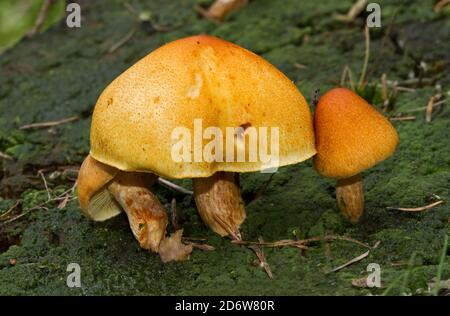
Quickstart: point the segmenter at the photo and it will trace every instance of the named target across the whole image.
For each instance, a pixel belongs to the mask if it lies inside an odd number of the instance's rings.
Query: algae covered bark
[[[188,262],[163,265],[159,258],[141,250],[129,232],[125,215],[102,224],[92,223],[83,217],[75,199],[62,209],[50,202],[48,210],[37,210],[10,224],[0,227],[0,294],[221,294],[340,294],[344,295],[381,294],[387,289],[352,288],[351,280],[361,278],[369,262],[381,264],[382,282],[391,294],[427,294],[427,283],[436,276],[445,235],[449,233],[449,203],[418,213],[406,213],[385,209],[389,206],[413,207],[429,204],[434,195],[448,201],[450,194],[450,160],[449,149],[450,111],[447,103],[434,111],[431,123],[425,123],[425,112],[406,112],[425,106],[439,84],[447,99],[450,88],[449,10],[433,13],[433,1],[410,1],[405,9],[401,1],[380,1],[382,12],[382,28],[371,30],[371,53],[368,68],[369,87],[361,91],[368,100],[381,108],[382,100],[379,79],[384,72],[389,80],[408,81],[411,75],[424,79],[410,87],[416,91],[398,93],[393,101],[393,115],[416,115],[415,121],[394,121],[401,140],[396,153],[386,161],[365,173],[366,212],[358,226],[349,225],[338,213],[333,194],[333,181],[321,178],[313,169],[311,162],[280,169],[273,177],[262,194],[260,189],[271,175],[256,173],[241,175],[241,191],[249,217],[241,229],[246,240],[256,240],[261,235],[266,241],[331,234],[347,235],[370,244],[380,241],[378,248],[365,260],[331,275],[326,272],[363,253],[365,249],[342,240],[327,244],[318,243],[303,253],[294,248],[264,249],[274,277],[271,281],[255,262],[253,253],[216,236],[203,226],[196,212],[193,198],[161,188],[156,189],[157,196],[168,209],[172,197],[176,197],[179,221],[187,236],[205,237],[217,250],[209,252],[195,251]],[[348,65],[358,80],[364,57],[364,37],[361,17],[352,26],[336,22],[335,13],[345,14],[354,1],[331,1],[263,0],[253,1],[218,25],[199,17],[193,9],[197,1],[162,1],[129,1],[138,12],[151,12],[156,24],[166,26],[169,31],[159,32],[147,24],[138,25],[133,37],[113,53],[107,52],[133,29],[137,19],[118,1],[81,1],[83,21],[81,29],[68,29],[63,21],[44,33],[23,41],[0,56],[0,151],[15,159],[1,159],[0,210],[7,210],[20,198],[19,212],[46,201],[47,193],[37,171],[45,168],[48,182],[54,196],[71,187],[73,175],[60,169],[61,176],[50,179],[49,174],[58,168],[78,166],[89,150],[90,116],[98,95],[109,82],[140,58],[163,43],[185,36],[202,33],[220,36],[261,54],[293,80],[307,98],[318,88],[323,92],[340,82],[343,66]],[[80,120],[48,129],[19,130],[24,124],[57,120],[77,115]],[[82,288],[66,287],[67,264],[78,262],[82,270]],[[442,279],[450,279],[449,256],[443,263]]]

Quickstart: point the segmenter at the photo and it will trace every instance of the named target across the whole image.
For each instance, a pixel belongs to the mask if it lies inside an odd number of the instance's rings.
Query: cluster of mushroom
[[[241,127],[244,135],[247,127],[279,127],[279,158],[273,168],[298,163],[314,156],[316,169],[324,176],[337,178],[337,197],[339,208],[355,222],[363,210],[363,193],[360,172],[389,156],[394,150],[398,140],[395,130],[385,118],[354,93],[345,89],[332,90],[321,98],[316,110],[314,129],[312,116],[305,99],[289,79],[264,59],[249,51],[226,41],[211,36],[201,35],[177,40],[161,47],[139,61],[114,80],[101,94],[94,109],[91,128],[91,150],[81,167],[78,180],[78,195],[81,208],[88,217],[96,221],[104,221],[125,211],[133,233],[142,248],[159,253],[163,261],[185,260],[192,251],[192,246],[183,244],[181,230],[167,237],[168,218],[165,209],[149,188],[159,176],[177,179],[189,178],[193,180],[195,202],[202,220],[219,235],[240,239],[240,227],[246,216],[239,189],[239,173],[259,171],[267,167],[260,161],[177,161],[173,159],[171,133],[176,128],[182,126],[193,132],[195,119],[202,119],[204,126],[216,126],[225,132],[227,127]]]

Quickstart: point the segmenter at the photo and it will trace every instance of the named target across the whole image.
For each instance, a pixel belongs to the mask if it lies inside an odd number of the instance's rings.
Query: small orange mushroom
[[[315,112],[314,123],[317,153],[314,159],[315,168],[320,174],[326,177],[337,179],[336,192],[336,198],[339,209],[355,224],[363,213],[364,205],[363,183],[361,172],[372,167],[387,158],[394,152],[399,141],[398,135],[395,129],[389,121],[366,101],[351,90],[344,88],[336,88],[329,91],[319,99]]]

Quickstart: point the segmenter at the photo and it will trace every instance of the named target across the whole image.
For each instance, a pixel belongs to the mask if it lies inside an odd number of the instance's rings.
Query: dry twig
[[[362,12],[363,12],[367,5],[367,0],[357,0],[345,15],[338,14],[334,17],[338,20],[346,23],[350,23],[354,21],[357,16]]]
[[[427,210],[432,208],[445,202],[443,201],[445,200],[441,200],[437,201],[425,206],[413,208],[392,207],[388,207],[385,209],[390,210],[395,210],[409,212],[419,212]]]
[[[65,196],[63,200],[58,204],[57,208],[61,210],[65,208],[67,204],[70,200],[71,195],[70,195],[68,191]]]
[[[380,241],[378,241],[372,248],[359,256],[358,256],[339,266],[325,273],[328,273],[326,274],[336,272],[346,267],[362,260],[367,257],[370,253],[370,251],[377,248],[380,243]]]
[[[381,89],[383,100],[383,110],[385,113],[388,109],[389,105],[389,96],[387,82],[387,77],[386,73],[383,73],[381,77]]]
[[[8,160],[13,160],[13,156],[12,158],[9,154],[8,156],[7,154],[0,151],[0,158]]]
[[[159,177],[158,176],[157,182],[161,185],[165,187],[181,193],[189,195],[193,195],[193,191],[186,189],[169,181],[163,178]]]
[[[70,191],[73,197],[67,201],[73,200],[78,198],[74,196],[74,191],[77,184],[76,181],[73,186],[69,189],[63,192],[57,196],[52,198],[51,199],[37,205],[28,209],[22,211],[22,213],[21,213],[16,216],[3,221],[0,225],[0,228],[7,225],[8,224],[14,222],[30,213],[35,210],[42,209],[48,210],[49,209],[45,206],[47,205],[51,202],[60,201],[66,199],[66,196]]]
[[[294,67],[297,69],[305,69],[309,67],[303,64],[297,63],[298,62],[294,63]]]
[[[51,5],[53,4],[54,0],[44,0],[40,9],[40,11],[38,15],[34,25],[32,29],[28,32],[27,36],[30,37],[34,36],[40,29],[44,23],[48,14]]]
[[[196,248],[203,251],[214,251],[215,249],[216,248],[212,246],[207,244],[204,244],[192,242],[187,241],[189,242],[185,242],[186,244],[191,245],[195,248]]]
[[[46,128],[64,124],[69,123],[75,121],[79,119],[79,116],[73,116],[71,117],[55,121],[53,121],[38,123],[27,124],[20,127],[19,129],[22,130],[30,129],[35,128]]]
[[[347,65],[344,66],[341,76],[340,85],[340,86],[344,86],[347,79],[348,77],[348,81],[350,85],[351,90],[355,90],[354,82],[353,77],[353,73],[349,66]]]
[[[433,109],[435,102],[439,100],[442,96],[442,95],[443,94],[439,93],[430,98],[426,108],[426,121],[427,123],[431,122]]]
[[[171,203],[171,220],[172,226],[173,226],[175,231],[179,230],[179,228],[177,218],[176,200],[175,198],[172,198]]]
[[[416,120],[416,116],[393,116],[388,118],[392,121],[412,121]]]
[[[301,240],[282,240],[274,242],[257,242],[238,240],[233,240],[232,243],[240,245],[257,245],[265,247],[273,248],[280,247],[284,247],[288,246],[303,249],[308,249],[308,244],[315,242],[322,241],[341,240],[355,243],[359,245],[367,248],[371,248],[370,246],[357,240],[345,236],[329,235],[324,236],[319,236]]]
[[[17,200],[15,204],[12,206],[5,212],[1,214],[0,215],[0,220],[2,220],[2,219],[7,217],[7,215],[8,215],[22,202],[21,200]]]

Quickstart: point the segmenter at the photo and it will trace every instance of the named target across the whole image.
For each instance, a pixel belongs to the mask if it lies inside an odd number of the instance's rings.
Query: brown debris
[[[193,249],[193,245],[186,245],[182,243],[182,237],[183,229],[179,229],[174,233],[172,233],[170,237],[165,237],[160,243],[158,251],[162,261],[165,263],[171,261],[184,261],[188,259],[190,254]]]

